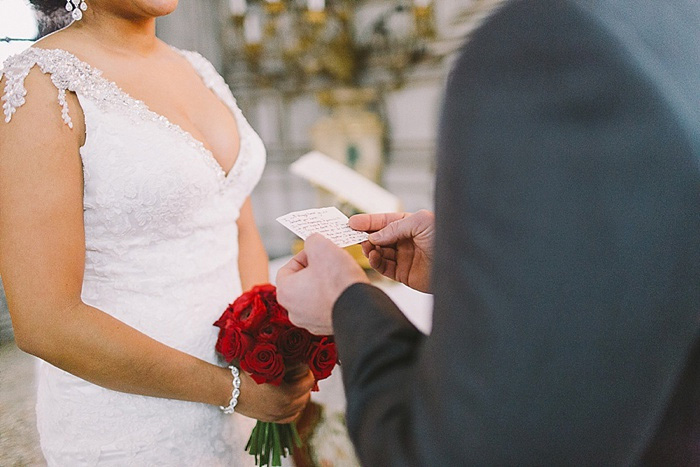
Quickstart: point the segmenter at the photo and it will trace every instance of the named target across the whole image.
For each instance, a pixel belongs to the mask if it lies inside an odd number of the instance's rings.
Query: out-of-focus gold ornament
[[[363,269],[368,270],[372,269],[367,258],[364,256],[361,245],[357,244],[358,245],[352,245],[344,248],[357,262]],[[303,250],[304,246],[304,241],[298,238],[293,241],[292,246],[292,254],[296,255]]]
[[[355,12],[360,8],[354,0],[228,0],[232,19],[227,25],[233,25],[232,41],[224,41],[224,49],[228,55],[232,55],[231,66],[239,67],[242,62],[247,64],[252,72],[246,76],[253,79],[256,86],[268,86],[293,94],[311,90],[357,86],[361,80],[361,74],[370,68],[384,68],[391,72],[383,78],[392,81],[389,88],[396,88],[402,81],[401,74],[415,64],[431,57],[425,42],[436,38],[432,0],[414,0],[413,6],[405,0],[390,0],[368,27],[359,32],[354,29]],[[414,21],[397,28],[389,24],[395,16],[413,16]],[[260,44],[251,52],[250,42]],[[239,54],[244,60],[235,60]]]

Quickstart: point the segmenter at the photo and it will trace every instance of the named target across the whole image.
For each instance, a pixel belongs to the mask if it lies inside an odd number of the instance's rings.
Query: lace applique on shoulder
[[[83,87],[86,82],[99,75],[98,70],[92,70],[88,65],[81,62],[71,55],[61,50],[53,50],[41,49],[32,47],[19,54],[10,57],[6,59],[0,72],[0,79],[5,76],[6,82],[2,98],[5,121],[9,123],[16,110],[25,103],[25,97],[27,93],[23,83],[33,67],[37,64],[42,72],[50,74],[52,83],[58,90],[58,102],[62,109],[62,119],[71,128],[73,127],[68,108],[66,97],[66,90],[74,91]]]

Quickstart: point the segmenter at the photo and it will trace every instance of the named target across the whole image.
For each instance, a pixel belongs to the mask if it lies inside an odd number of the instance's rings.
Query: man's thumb
[[[395,243],[399,240],[400,230],[400,224],[404,220],[399,220],[391,223],[382,229],[376,232],[370,234],[368,238],[370,243],[381,246],[387,245]]]
[[[316,258],[325,251],[335,246],[336,245],[321,234],[312,234],[305,240],[304,249],[308,257],[310,263],[314,262],[315,257]]]

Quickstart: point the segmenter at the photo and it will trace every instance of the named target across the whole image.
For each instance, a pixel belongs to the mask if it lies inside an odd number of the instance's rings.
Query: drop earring
[[[83,11],[87,10],[88,6],[85,0],[68,0],[65,7],[68,12],[71,12],[71,15],[74,20],[77,21],[81,20],[83,16]]]

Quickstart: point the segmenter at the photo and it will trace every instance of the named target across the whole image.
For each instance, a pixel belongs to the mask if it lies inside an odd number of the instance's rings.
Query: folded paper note
[[[367,240],[368,234],[363,232],[359,232],[352,229],[348,226],[348,217],[334,207],[324,207],[326,208],[311,209],[289,213],[276,219],[280,223],[304,240],[313,233],[318,233],[327,238],[340,247],[344,247],[359,243]]]
[[[342,200],[352,205],[363,212],[370,213],[397,212],[401,210],[401,204],[399,198],[365,177],[343,164],[318,151],[312,151],[301,157],[290,166],[291,172],[330,192]]]

